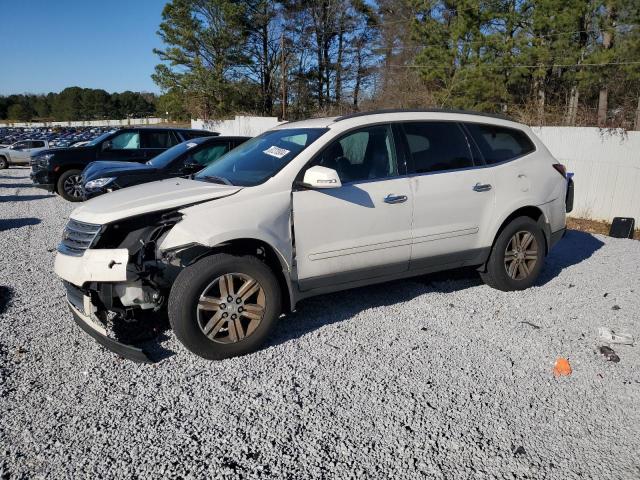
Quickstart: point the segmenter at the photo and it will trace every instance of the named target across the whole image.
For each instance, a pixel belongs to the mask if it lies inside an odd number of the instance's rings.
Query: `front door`
[[[140,162],[145,161],[144,151],[141,147],[140,131],[135,130],[133,131],[124,131],[117,134],[109,139],[104,141],[98,148],[98,152],[97,156],[98,160],[132,161],[136,161]]]
[[[299,285],[302,290],[333,286],[407,271],[410,253],[412,208],[408,178],[399,176],[398,165],[394,139],[391,126],[382,125],[363,128],[346,134],[328,146],[307,168],[316,165],[336,169],[343,185],[339,188],[318,190],[298,189],[293,192],[293,217],[295,244],[295,256]]]
[[[22,164],[29,163],[32,147],[32,141],[22,141],[14,144],[14,150],[10,153],[12,163],[17,164]]]
[[[492,170],[474,162],[471,145],[460,125],[455,122],[410,122],[403,125],[408,153],[411,194],[414,200],[413,231],[413,240],[410,269],[422,269],[452,267],[473,262],[487,253],[487,246],[482,244],[486,228],[492,224],[491,219],[494,211],[495,189]]]

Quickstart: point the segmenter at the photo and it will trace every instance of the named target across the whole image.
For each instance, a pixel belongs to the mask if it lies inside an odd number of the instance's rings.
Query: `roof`
[[[499,120],[503,122],[520,123],[504,115],[471,111],[451,109],[441,109],[434,108],[430,109],[389,109],[360,112],[350,114],[336,117],[324,117],[284,123],[275,128],[280,129],[307,128],[332,128],[341,122],[348,120],[353,120],[347,123],[353,124],[357,119],[377,115],[390,115],[393,117],[384,119],[381,121],[402,121],[402,115],[399,119],[399,114],[408,114],[410,120],[416,120],[420,118],[420,114],[424,113],[429,114],[443,114],[449,117],[448,120],[465,121],[463,120],[472,121],[471,118],[466,119],[463,117],[472,117]],[[437,115],[429,115],[429,117],[435,117],[437,120]],[[464,116],[460,118],[454,118],[459,115]]]
[[[385,109],[362,112],[357,112],[338,117],[334,120],[337,122],[348,119],[353,118],[371,115],[395,113],[448,113],[455,114],[472,115],[492,118],[496,118],[501,120],[514,121],[514,120],[504,115],[491,113],[487,113],[455,109],[448,109],[431,108],[427,109]]]
[[[305,120],[298,121],[288,122],[278,125],[275,129],[282,129],[305,128],[325,128],[335,121],[337,117],[323,117],[319,118],[313,118]]]

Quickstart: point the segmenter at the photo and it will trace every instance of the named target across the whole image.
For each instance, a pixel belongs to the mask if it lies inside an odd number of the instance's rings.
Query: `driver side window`
[[[391,127],[387,125],[369,127],[354,131],[347,134],[338,140],[331,143],[313,164],[318,165],[336,170],[342,183],[392,177],[398,175],[398,171]]]

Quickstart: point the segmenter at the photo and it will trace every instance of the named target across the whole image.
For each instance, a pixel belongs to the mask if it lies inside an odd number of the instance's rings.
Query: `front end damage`
[[[65,230],[55,262],[55,271],[64,281],[69,307],[77,324],[103,346],[124,357],[139,362],[153,361],[151,352],[142,347],[141,343],[156,337],[167,328],[166,304],[173,281],[183,267],[198,255],[199,247],[191,247],[161,252],[158,247],[166,234],[183,217],[176,209],[133,217],[104,225],[96,225],[70,220]]]

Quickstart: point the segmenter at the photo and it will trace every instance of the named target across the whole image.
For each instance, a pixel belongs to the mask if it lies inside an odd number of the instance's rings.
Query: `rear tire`
[[[72,170],[65,171],[59,178],[57,182],[57,193],[66,200],[72,202],[78,202],[83,201],[83,191],[81,181],[81,171],[76,169],[70,169]]]
[[[498,290],[507,291],[522,290],[528,288],[534,284],[543,266],[546,246],[545,237],[539,225],[529,217],[518,217],[506,226],[498,236],[492,248],[485,272],[480,272],[481,279],[488,285]]]
[[[7,159],[4,157],[0,157],[0,170],[3,169],[7,169],[9,166]]]
[[[177,277],[170,292],[168,306],[169,322],[177,338],[192,353],[209,360],[217,360],[245,354],[255,351],[265,342],[281,312],[281,293],[278,281],[269,267],[255,257],[217,254],[205,258],[184,269]]]

